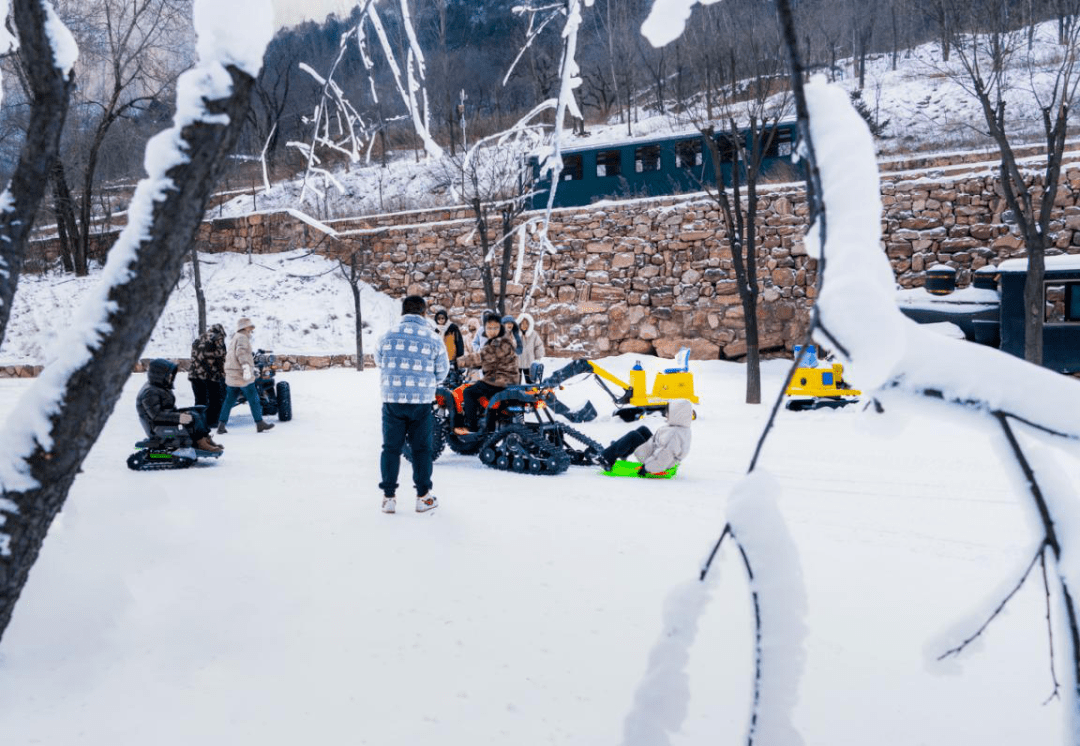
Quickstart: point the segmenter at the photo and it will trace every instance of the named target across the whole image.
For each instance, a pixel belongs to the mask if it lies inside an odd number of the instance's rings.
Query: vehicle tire
[[[286,382],[279,382],[276,386],[277,410],[277,417],[279,421],[286,422],[292,420],[291,397],[290,385]]]
[[[432,462],[436,461],[445,449],[447,442],[447,438],[448,428],[441,409],[436,408],[433,416],[432,439]],[[409,462],[412,463],[412,450],[410,445],[407,441],[403,447],[402,453]]]

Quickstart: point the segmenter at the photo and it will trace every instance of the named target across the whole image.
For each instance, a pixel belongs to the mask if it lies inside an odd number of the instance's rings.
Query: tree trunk
[[[513,249],[513,237],[511,233],[513,222],[513,211],[505,207],[502,212],[502,259],[500,269],[500,281],[497,307],[501,316],[506,314],[505,305],[506,289]]]
[[[244,111],[249,102],[253,78],[229,65],[232,85],[228,99],[204,100],[207,117],[190,123],[174,134],[189,159],[170,168],[165,175],[174,185],[155,197],[150,225],[129,224],[119,240],[138,247],[116,259],[126,270],[107,291],[107,302],[101,309],[100,334],[79,357],[46,369],[34,387],[46,400],[39,408],[47,422],[48,433],[39,431],[24,455],[11,455],[27,478],[3,486],[0,510],[5,521],[0,536],[0,636],[6,628],[53,519],[62,508],[80,466],[105,425],[135,364],[142,353],[188,257],[214,184],[244,122]],[[152,180],[141,183],[139,190],[154,189]],[[29,427],[24,423],[12,423],[8,428]],[[23,443],[21,436],[9,442]]]
[[[486,304],[488,309],[495,309],[497,301],[494,288],[494,282],[490,266],[487,260],[490,249],[489,239],[485,213],[480,197],[473,197],[472,204],[477,230],[481,245],[481,254],[479,264],[482,277]]]
[[[74,272],[74,257],[75,247],[78,241],[79,232],[74,210],[74,204],[67,181],[66,174],[62,159],[58,156],[53,159],[49,177],[52,187],[57,223],[58,233],[60,237],[62,260],[65,271]]]
[[[25,141],[9,185],[10,203],[0,214],[0,301],[0,342],[3,341],[26,250],[26,243],[58,151],[60,138],[68,108],[70,91],[73,85],[72,77],[63,73],[55,63],[49,36],[46,32],[47,13],[38,0],[15,0],[12,8],[33,100]],[[0,540],[0,556],[4,546]]]
[[[1025,324],[1024,359],[1040,366],[1043,358],[1043,332],[1045,313],[1045,293],[1044,289],[1045,271],[1045,253],[1040,241],[1036,244],[1028,244],[1028,267],[1025,279],[1024,294]]]
[[[191,248],[191,260],[193,275],[193,282],[196,298],[199,336],[205,333],[207,324],[206,301],[201,281],[200,261],[198,256],[197,245],[193,242]]]
[[[748,170],[747,187],[747,203],[744,233],[745,270],[746,282],[740,282],[740,294],[744,311],[747,352],[746,404],[761,404],[760,342],[757,306],[758,292],[756,260],[756,217],[758,201],[756,192],[757,170],[753,163],[760,162],[763,149],[759,142],[755,148],[759,152],[751,155],[752,161]]]
[[[62,217],[62,206],[59,198],[56,193],[54,183],[53,198],[53,209],[56,221],[57,232],[59,247],[59,255],[64,272],[71,273],[74,271],[73,255],[72,250],[72,243]]]
[[[357,252],[353,252],[350,258],[350,282],[354,303],[355,332],[356,344],[356,366],[358,371],[363,372],[364,368],[363,323],[361,303],[360,270],[358,263]]]

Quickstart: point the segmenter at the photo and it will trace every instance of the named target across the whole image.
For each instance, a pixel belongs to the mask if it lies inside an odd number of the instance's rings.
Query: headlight
[[[268,367],[263,369],[261,373],[262,377],[267,378],[271,378],[275,375],[272,367]]]

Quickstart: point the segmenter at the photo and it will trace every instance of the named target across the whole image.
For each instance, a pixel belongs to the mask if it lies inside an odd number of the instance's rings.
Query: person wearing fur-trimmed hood
[[[532,363],[543,358],[545,354],[543,342],[535,327],[535,323],[531,314],[524,312],[516,320],[522,336],[522,350],[518,357],[518,364],[525,382],[530,384],[539,382],[531,380],[530,371]]]
[[[433,310],[433,317],[436,328],[446,347],[448,359],[452,367],[456,367],[456,360],[465,354],[465,344],[459,326],[455,323],[449,320],[447,309],[436,306]]]

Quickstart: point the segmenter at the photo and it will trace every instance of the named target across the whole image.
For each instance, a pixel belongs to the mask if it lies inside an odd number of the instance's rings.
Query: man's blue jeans
[[[260,399],[256,384],[254,382],[243,387],[237,387],[231,386],[227,387],[227,391],[219,419],[219,425],[226,425],[233,407],[237,401],[238,395],[242,392],[249,404],[254,421],[262,422],[262,412]]]
[[[412,455],[413,482],[418,496],[426,495],[432,489],[432,446],[434,419],[432,404],[382,403],[382,423],[383,441],[381,457],[381,472],[382,480],[379,485],[385,496],[396,495],[400,465],[400,458],[405,442],[409,443]]]

